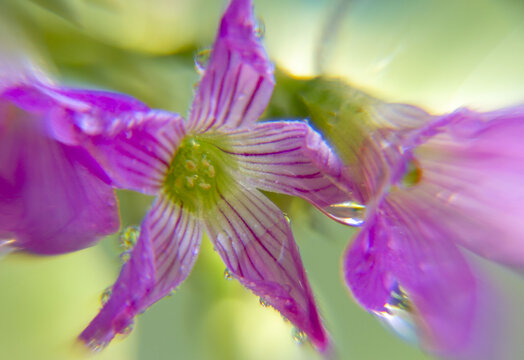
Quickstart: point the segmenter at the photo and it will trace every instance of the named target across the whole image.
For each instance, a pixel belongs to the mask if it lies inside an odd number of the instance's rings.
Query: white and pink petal
[[[232,129],[253,125],[266,108],[274,88],[273,68],[268,59],[264,49],[255,33],[255,22],[252,12],[252,3],[248,0],[233,0],[223,16],[211,54],[209,62],[206,67],[195,96],[189,119],[189,129],[199,132],[226,127]]]
[[[215,209],[203,219],[215,248],[224,261],[231,274],[246,287],[262,298],[293,323],[299,330],[304,332],[319,350],[325,350],[328,344],[328,337],[322,325],[310,287],[295,243],[288,223],[280,210],[257,190],[248,190],[239,185],[235,189],[221,195]]]
[[[148,194],[156,194],[161,188],[171,162],[178,146],[185,135],[184,119],[175,114],[158,111],[151,111],[147,112],[129,113],[114,118],[96,129],[81,127],[83,131],[83,145],[102,166],[117,187],[139,191]]]
[[[108,344],[115,335],[126,332],[133,323],[135,316],[141,313],[154,303],[167,295],[183,282],[192,269],[198,255],[201,238],[201,231],[199,222],[182,206],[177,205],[161,194],[153,204],[142,224],[138,241],[112,289],[111,296],[95,318],[81,334],[79,338],[91,348],[95,350]]]
[[[255,187],[263,190],[302,197],[321,209],[325,208],[335,203],[351,200],[352,190],[343,186],[349,183],[342,164],[332,150],[323,140],[321,136],[304,122],[296,121],[261,122],[249,130],[242,130],[229,133],[224,146],[221,150],[234,158],[239,170],[237,177],[239,182],[249,187]]]

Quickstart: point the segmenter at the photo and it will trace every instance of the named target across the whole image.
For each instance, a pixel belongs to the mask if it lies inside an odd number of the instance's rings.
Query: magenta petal
[[[165,179],[169,165],[175,153],[177,146],[185,134],[183,119],[179,115],[158,111],[152,111],[145,113],[131,113],[117,117],[99,127],[88,126],[83,128],[85,138],[83,144],[100,164],[109,175],[117,187],[134,190],[153,195],[159,191]]]
[[[419,200],[427,204],[427,216],[438,220],[448,239],[452,239],[482,256],[511,265],[523,267],[524,263],[524,212],[524,142],[521,137],[524,132],[524,106],[487,113],[478,113],[467,110],[460,110],[444,118],[448,124],[438,135],[432,137],[414,152],[422,173],[421,181],[408,190]]]
[[[320,350],[326,349],[328,342],[327,336],[323,328],[301,260],[289,226],[281,211],[258,191],[242,189],[239,184],[235,192],[222,195],[213,214],[203,218],[208,229],[208,233],[217,251],[221,256],[230,272],[245,286],[260,296],[308,336],[316,347]]]
[[[370,311],[377,313],[388,312],[387,303],[392,304],[393,294],[400,287],[407,295],[414,308],[411,314],[415,321],[423,346],[428,350],[443,354],[457,352],[467,347],[477,305],[475,294],[475,280],[468,265],[462,255],[445,234],[438,220],[425,216],[427,206],[404,192],[393,192],[388,197],[377,211],[375,216],[359,234],[355,243],[345,256],[345,274],[346,280],[357,300]]]
[[[239,131],[228,134],[227,148],[221,149],[235,157],[242,176],[240,180],[248,186],[256,187],[264,190],[302,197],[322,209],[326,207],[349,197],[350,190],[345,190],[334,184],[346,184],[350,181],[344,179],[343,166],[337,157],[323,140],[320,135],[304,122],[287,122],[282,121],[260,123],[248,130]]]
[[[267,58],[265,51],[255,33],[255,24],[252,13],[252,6],[250,0],[232,0],[222,19],[218,35],[213,47],[209,63],[201,80],[194,100],[189,122],[189,128],[201,132],[214,128],[225,126],[232,128],[245,127],[253,124],[260,116],[267,106],[274,87],[273,69]]]
[[[0,238],[15,238],[14,246],[28,251],[45,254],[63,253],[85,248],[101,237],[114,232],[118,229],[119,223],[117,206],[113,191],[107,183],[109,179],[87,153],[81,148],[64,145],[46,136],[39,118],[25,112],[3,101],[0,105]]]
[[[96,349],[109,343],[116,334],[124,332],[133,322],[134,317],[168,294],[180,284],[189,274],[196,260],[200,245],[201,231],[198,222],[184,209],[174,204],[164,196],[160,196],[153,204],[141,227],[140,237],[112,290],[111,297],[96,317],[82,333],[79,338],[92,348]]]

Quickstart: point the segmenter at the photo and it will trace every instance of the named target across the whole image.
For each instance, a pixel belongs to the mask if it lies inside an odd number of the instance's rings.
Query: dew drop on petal
[[[233,275],[232,274],[228,268],[227,267],[224,271],[224,278],[227,280],[231,280],[233,279]]]
[[[124,252],[127,252],[133,249],[134,245],[135,246],[140,234],[140,228],[136,226],[128,226],[121,232],[119,236],[120,246]]]
[[[285,213],[283,213],[285,219],[288,224],[291,224],[291,220],[289,216]]]
[[[293,339],[296,343],[301,345],[307,342],[308,338],[306,334],[302,331],[296,327],[293,327],[292,332],[292,337]]]
[[[263,39],[264,38],[266,29],[265,28],[265,24],[262,18],[260,17],[259,16],[256,20],[254,31],[255,36],[259,39]]]
[[[120,335],[127,336],[133,331],[134,327],[134,322],[131,322],[130,324],[119,332]]]
[[[107,343],[102,341],[99,341],[94,339],[87,343],[87,347],[93,352],[97,353],[101,351],[102,349],[106,347]]]
[[[208,48],[200,50],[194,57],[196,71],[200,74],[203,74],[208,63],[211,55],[211,49],[209,48]]]
[[[107,302],[108,302],[112,294],[112,287],[109,287],[105,289],[101,295],[100,300],[100,301],[103,307]]]
[[[264,307],[269,307],[270,305],[268,301],[262,297],[260,297],[259,300],[260,305]]]
[[[366,206],[355,202],[349,201],[333,204],[323,208],[322,211],[327,215],[333,219],[346,225],[353,226],[358,226],[362,225],[365,221],[366,211]]]
[[[120,259],[123,265],[124,264],[130,259],[131,255],[129,251],[125,251],[120,254]]]
[[[419,342],[416,325],[413,313],[413,308],[408,296],[396,282],[391,291],[390,299],[384,306],[385,310],[381,311],[374,311],[373,313],[387,329],[391,331],[405,341],[412,344],[417,345]]]
[[[100,120],[96,117],[92,116],[89,114],[83,114],[81,115],[77,115],[76,119],[75,119],[78,125],[83,131],[85,133],[89,135],[94,135],[98,134],[102,131],[103,127],[103,126]]]

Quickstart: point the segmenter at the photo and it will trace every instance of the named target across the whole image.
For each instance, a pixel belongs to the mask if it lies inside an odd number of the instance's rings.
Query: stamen
[[[209,177],[213,178],[215,175],[216,174],[215,169],[213,165],[209,165],[208,169],[208,173]]]
[[[185,165],[186,169],[190,171],[194,171],[197,170],[197,166],[194,161],[190,160],[186,160]]]
[[[207,183],[205,183],[203,182],[198,185],[204,190],[209,190],[211,187],[211,185]]]

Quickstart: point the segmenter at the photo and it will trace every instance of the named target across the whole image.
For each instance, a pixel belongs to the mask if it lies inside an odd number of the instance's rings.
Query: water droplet
[[[259,300],[260,305],[264,307],[269,307],[270,305],[268,301],[262,297],[260,297]]]
[[[292,337],[295,342],[300,345],[305,343],[308,339],[307,335],[302,331],[296,327],[293,327],[292,332]]]
[[[120,335],[127,336],[131,333],[134,328],[134,322],[131,322],[130,324],[119,332]]]
[[[405,173],[401,180],[401,185],[404,187],[411,187],[417,184],[421,181],[422,177],[422,169],[419,163],[414,159],[412,159],[407,165]]]
[[[417,328],[413,314],[411,301],[405,291],[395,282],[391,292],[390,298],[384,306],[385,310],[381,311],[374,311],[373,314],[378,317],[383,325],[405,341],[414,344],[418,344],[418,339]]]
[[[355,202],[349,201],[344,202],[330,205],[322,209],[324,213],[333,219],[346,225],[353,226],[358,226],[362,225],[365,221],[366,210],[366,206]]]
[[[100,301],[103,307],[107,302],[108,302],[112,294],[112,287],[109,287],[105,289],[101,295],[100,300]]]
[[[229,269],[227,267],[224,271],[224,278],[227,280],[232,280],[233,276]]]
[[[100,352],[107,344],[107,342],[100,341],[93,339],[87,345],[88,348],[93,352]]]
[[[140,228],[136,226],[129,226],[125,228],[124,229],[119,235],[120,245],[123,251],[127,252],[131,250],[135,245],[139,237],[140,233]]]
[[[206,48],[201,50],[196,54],[194,58],[196,71],[201,74],[203,74],[208,63],[211,55],[211,50],[210,48]]]
[[[284,217],[288,224],[291,224],[291,220],[289,216],[285,213],[284,214],[283,213]]]
[[[120,239],[121,247],[125,250],[130,250],[133,248],[137,241],[139,237],[140,233],[140,228],[136,226],[128,226],[122,231],[120,235]]]
[[[130,259],[131,255],[129,251],[125,251],[120,254],[120,259],[123,264],[125,264]]]
[[[102,130],[102,125],[100,121],[96,118],[90,115],[84,114],[86,115],[77,115],[76,122],[77,120],[78,125],[83,131],[84,132],[89,135],[95,135],[101,132]]]
[[[258,39],[263,39],[265,34],[265,24],[262,18],[260,17],[259,16],[256,20],[254,31],[255,35]]]

